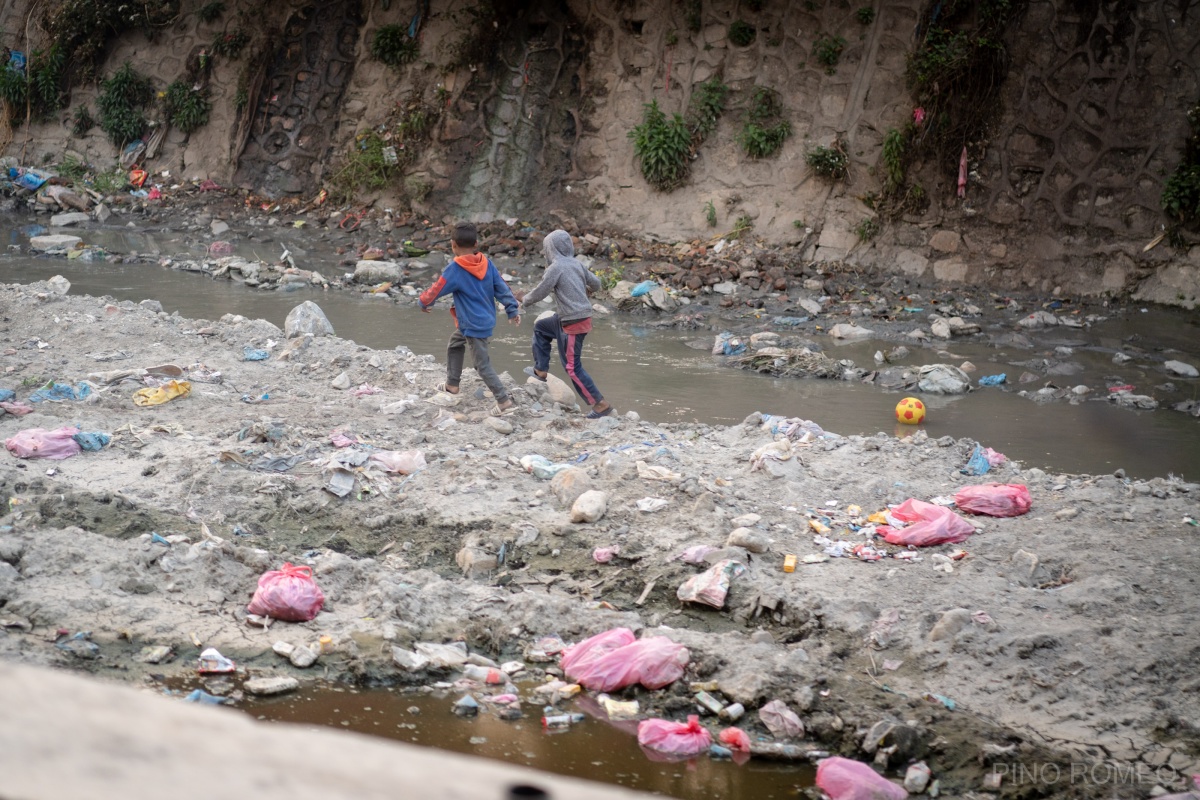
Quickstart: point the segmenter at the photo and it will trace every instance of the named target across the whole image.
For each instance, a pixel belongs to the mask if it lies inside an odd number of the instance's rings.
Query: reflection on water
[[[843,435],[896,431],[893,408],[901,395],[847,382],[771,378],[724,367],[704,351],[687,347],[687,340],[711,338],[710,332],[648,329],[621,319],[601,319],[588,339],[585,363],[601,389],[620,411],[634,410],[649,420],[730,424],[755,411],[804,417]],[[1105,473],[1121,467],[1134,477],[1177,475],[1200,480],[1200,421],[1176,412],[1134,412],[1102,402],[1034,404],[1010,390],[984,388],[964,397],[924,397],[930,410],[925,428],[931,437],[951,436],[973,438],[1030,466],[1075,473]],[[445,309],[422,315],[417,309],[347,291],[310,290],[263,292],[147,264],[80,263],[12,255],[0,260],[0,282],[28,282],[62,274],[72,282],[72,293],[136,300],[151,298],[186,317],[214,320],[227,313],[264,318],[281,326],[289,310],[306,298],[318,301],[340,336],[374,348],[388,349],[400,345],[444,359],[444,346],[453,324]],[[1097,349],[1078,348],[1070,360],[1084,364],[1086,373],[1058,379],[1063,387],[1086,382],[1103,395],[1102,378],[1115,372],[1149,392],[1166,378],[1160,373],[1111,363],[1111,351],[1133,334],[1155,342],[1160,334],[1178,347],[1197,346],[1196,316],[1156,308],[1148,314],[1100,324],[1095,332],[1065,331],[1043,334],[1045,349],[1005,351],[979,344],[949,343],[950,357],[916,347],[905,364],[974,361],[981,375],[1006,372],[1012,382],[1024,369],[1012,364],[1052,353],[1054,341],[1091,338]],[[529,359],[530,321],[519,328],[498,324],[492,352],[493,364],[518,378]],[[832,353],[867,367],[880,343],[862,342],[840,346]],[[330,277],[338,271],[332,257],[321,257],[314,247],[307,263]],[[240,243],[240,249],[278,250],[279,243]],[[154,244],[166,253],[188,249],[162,238]],[[134,247],[124,240],[125,247],[148,252],[144,234]]]
[[[470,719],[455,717],[450,708],[459,695],[441,697],[407,694],[387,689],[360,690],[324,688],[254,703],[246,710],[261,719],[337,728],[494,759],[542,770],[690,800],[714,798],[752,798],[764,800],[799,797],[800,787],[812,785],[814,774],[810,765],[752,759],[743,765],[701,757],[678,763],[653,762],[636,742],[636,722],[612,723],[591,716],[568,729],[548,732],[540,726],[541,709],[526,704],[526,718],[511,723],[485,713]],[[588,706],[569,705],[567,711],[588,710]],[[412,706],[420,710],[416,715],[407,711]]]

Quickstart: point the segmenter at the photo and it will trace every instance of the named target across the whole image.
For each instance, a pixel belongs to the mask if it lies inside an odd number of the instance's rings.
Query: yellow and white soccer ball
[[[895,412],[896,418],[900,423],[914,425],[919,424],[924,421],[926,414],[926,408],[923,402],[916,398],[910,397],[906,397],[899,402],[895,408]]]

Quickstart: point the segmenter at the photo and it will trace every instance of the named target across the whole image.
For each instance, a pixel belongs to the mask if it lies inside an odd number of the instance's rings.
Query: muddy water
[[[874,387],[839,381],[778,379],[731,369],[687,343],[711,339],[711,332],[640,328],[638,319],[600,319],[588,341],[587,366],[601,389],[620,411],[635,410],[649,420],[737,423],[753,410],[808,418],[839,434],[905,433],[894,421],[891,410],[900,396]],[[1029,465],[1055,471],[1105,473],[1121,467],[1134,477],[1180,475],[1195,481],[1200,474],[1200,420],[1173,411],[1135,412],[1095,400],[1072,406],[1063,402],[1039,405],[1018,396],[1015,389],[985,388],[966,396],[925,398],[931,410],[925,427],[930,436],[970,437]],[[263,292],[153,265],[67,262],[61,259],[32,258],[13,250],[0,258],[0,282],[28,282],[62,274],[72,282],[72,293],[136,300],[157,298],[165,309],[191,318],[216,319],[227,313],[264,318],[281,326],[288,311],[305,298],[319,302],[340,336],[376,348],[406,347],[441,358],[452,324],[445,310],[429,314],[348,291]],[[907,364],[975,362],[981,375],[1006,372],[1012,382],[1024,369],[1013,364],[1052,354],[1057,344],[1076,348],[1069,360],[1082,366],[1083,372],[1054,379],[1059,386],[1090,385],[1103,396],[1105,377],[1116,376],[1150,393],[1167,378],[1161,372],[1111,364],[1112,353],[1132,338],[1143,347],[1176,348],[1181,352],[1167,356],[1197,363],[1200,339],[1196,315],[1168,309],[1151,309],[1146,313],[1128,313],[1085,330],[1040,332],[1036,350],[1000,349],[981,344],[947,343],[948,353],[914,347]],[[517,327],[497,325],[492,362],[517,377],[529,360],[530,323]],[[119,252],[187,252],[188,248],[171,237],[109,231],[88,233],[88,238]],[[894,346],[871,341],[827,347],[830,355],[870,367],[875,350]],[[337,271],[330,260],[289,241],[297,257],[330,275]],[[281,244],[242,242],[237,247],[243,255],[275,258]],[[1188,398],[1197,391],[1197,381],[1175,380]],[[193,245],[193,258],[204,246]],[[23,238],[13,230],[14,244]]]
[[[454,716],[450,708],[459,695],[442,696],[404,693],[387,689],[356,690],[336,687],[318,689],[252,703],[246,710],[259,719],[346,730],[503,761],[542,770],[690,800],[721,797],[770,799],[799,797],[799,788],[813,784],[812,767],[753,759],[740,766],[731,762],[711,760],[707,755],[676,763],[655,762],[636,743],[636,722],[612,723],[591,716],[565,730],[545,730],[540,723],[540,708],[525,706],[526,717],[517,721],[503,721],[487,713],[468,720]],[[589,712],[588,705],[563,705],[565,712]]]

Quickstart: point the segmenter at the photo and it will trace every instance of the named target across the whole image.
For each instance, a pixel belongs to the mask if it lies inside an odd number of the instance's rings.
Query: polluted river
[[[929,767],[945,795],[1029,789],[1003,780],[1018,762],[1112,761],[1146,768],[1142,790],[1178,788],[1198,762],[1194,677],[1195,560],[1200,424],[1189,412],[1124,408],[1107,397],[1117,382],[1179,403],[1196,400],[1197,381],[1163,373],[1163,360],[1198,361],[1196,314],[1155,307],[1091,304],[1087,326],[1024,331],[1025,344],[1012,344],[1017,314],[983,313],[982,335],[929,343],[887,336],[834,340],[832,313],[783,331],[863,370],[970,362],[972,378],[1007,373],[1008,381],[955,396],[885,389],[871,381],[781,377],[735,368],[712,347],[725,330],[738,340],[776,329],[780,313],[698,292],[675,315],[598,311],[585,362],[619,414],[592,424],[523,379],[532,320],[497,327],[491,357],[520,400],[517,415],[494,419],[471,372],[461,400],[439,398],[450,319],[442,309],[424,316],[406,292],[374,296],[346,287],[263,291],[178,268],[208,249],[170,234],[88,230],[89,244],[142,257],[133,263],[32,256],[16,223],[0,268],[6,350],[0,386],[24,397],[50,380],[98,386],[89,399],[37,404],[26,417],[0,416],[4,437],[33,424],[112,434],[104,449],[46,464],[10,458],[0,476],[9,511],[0,521],[0,556],[22,579],[2,585],[0,654],[32,663],[82,667],[110,679],[142,678],[150,691],[232,704],[258,719],[325,726],[488,757],[676,797],[793,797],[814,781],[810,761],[834,753],[872,762],[896,782]],[[668,686],[576,693],[546,642],[573,644],[621,627],[686,646],[680,678]],[[1034,501],[1017,515],[971,517],[972,534],[927,547],[861,539],[908,497],[948,506],[959,489],[988,480],[1028,489]],[[638,719],[684,720],[708,704],[711,735],[737,722],[750,733],[752,759],[670,758],[638,745]],[[310,567],[325,604],[311,622],[273,622],[245,611],[257,578],[285,561]],[[147,408],[130,400],[145,368],[178,365],[191,391]],[[331,245],[294,233],[285,243],[296,264],[341,282],[346,269]],[[306,299],[320,306],[337,335],[287,338],[284,320]],[[714,569],[726,569],[719,604],[687,600],[685,586]],[[898,425],[892,409],[907,393],[927,401],[928,419],[918,427]],[[984,477],[967,475],[964,465],[979,445],[1008,456]],[[419,452],[422,468],[380,473],[370,455]],[[232,660],[228,674],[195,675],[195,663],[210,647]],[[497,257],[522,290],[537,282],[538,266]],[[275,260],[281,243],[239,241],[237,256]],[[506,670],[498,687],[459,675],[465,664]],[[436,251],[404,279],[422,289],[438,274]],[[1100,785],[1035,787],[1041,795],[1112,793]],[[422,656],[450,643],[462,650],[447,668]],[[803,436],[779,433],[779,418],[813,421]],[[641,704],[629,719],[609,718],[613,700]],[[283,681],[292,693],[270,698],[253,681]],[[800,713],[792,730],[768,712],[783,705]],[[598,513],[576,511],[588,492],[605,496]],[[351,474],[352,491],[330,489],[330,474]],[[1050,383],[1060,393],[1047,403],[1026,396]],[[482,710],[453,714],[465,697],[480,698]],[[955,293],[945,287],[923,297],[932,307]],[[533,464],[553,466],[556,478],[544,481]],[[912,306],[914,326],[933,311]]]

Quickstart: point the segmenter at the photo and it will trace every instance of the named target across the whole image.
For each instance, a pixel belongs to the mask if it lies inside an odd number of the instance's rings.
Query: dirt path
[[[439,360],[404,350],[375,351],[331,337],[290,339],[264,320],[185,320],[130,303],[58,295],[46,284],[0,287],[0,384],[22,400],[48,379],[95,384],[84,401],[42,402],[27,416],[0,415],[0,435],[72,424],[113,435],[108,447],[55,462],[0,455],[0,486],[8,503],[0,527],[0,655],[8,659],[88,670],[116,679],[191,672],[202,647],[216,647],[254,674],[427,684],[438,676],[395,667],[391,647],[459,639],[497,662],[523,658],[535,640],[552,633],[570,642],[618,625],[675,638],[692,652],[686,679],[661,692],[636,692],[646,709],[678,718],[694,706],[686,682],[715,680],[723,697],[750,709],[742,727],[766,735],[755,709],[774,697],[787,702],[806,722],[808,746],[871,760],[860,748],[877,722],[892,725],[881,760],[896,777],[912,759],[924,757],[948,794],[984,791],[988,775],[1001,774],[1001,796],[1143,796],[1156,784],[1172,789],[1200,767],[1200,646],[1195,637],[1198,530],[1182,521],[1196,516],[1200,487],[1174,480],[1129,481],[1110,476],[1050,475],[1009,462],[982,479],[960,474],[974,441],[823,436],[792,442],[792,457],[751,469],[752,454],[776,438],[757,416],[729,428],[652,424],[628,417],[587,422],[532,389],[517,388],[518,414],[490,421],[471,372],[457,407],[430,403],[445,372]],[[969,518],[980,530],[963,543],[922,549],[913,560],[837,558],[782,572],[783,555],[818,556],[809,519],[827,517],[834,539],[864,540],[846,529],[853,504],[865,515],[912,497],[925,501],[991,479],[1028,485],[1034,508],[1014,519]],[[312,623],[247,624],[245,608],[260,573],[285,561],[312,565],[328,603]],[[722,611],[679,602],[675,589],[702,569],[672,558],[698,544],[745,564]],[[594,523],[574,523],[554,489],[519,464],[532,453],[579,470],[558,495],[588,487],[606,494],[607,512]],[[150,409],[133,405],[137,379],[108,384],[100,373],[165,364],[184,366],[192,393]],[[335,456],[352,463],[378,451],[420,450],[429,466],[411,476],[388,475],[366,461],[343,499],[323,489]],[[271,652],[273,642],[312,643],[330,635],[332,650],[306,671]],[[751,528],[761,554],[724,545],[739,524]],[[172,648],[163,664],[139,661],[150,645]],[[1123,769],[1072,775],[1072,765],[1098,763]],[[596,563],[595,548],[621,545],[612,562]],[[89,630],[95,647],[55,637]],[[661,511],[639,511],[638,499],[665,499]],[[243,361],[246,347],[270,351],[264,361]],[[336,432],[359,443],[335,447]],[[382,391],[354,396],[364,384]]]

